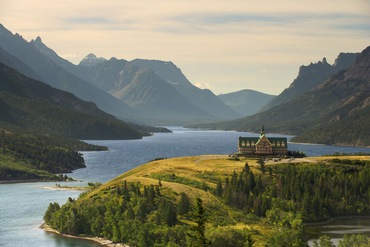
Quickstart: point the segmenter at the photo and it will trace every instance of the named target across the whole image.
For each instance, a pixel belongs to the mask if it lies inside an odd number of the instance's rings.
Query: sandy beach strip
[[[56,230],[52,228],[48,225],[45,223],[43,223],[39,228],[47,232],[59,235],[63,237],[70,238],[80,239],[97,242],[98,243],[105,246],[112,247],[128,247],[130,246],[120,243],[114,243],[110,240],[104,239],[105,238],[93,237],[86,237],[71,235],[67,234],[63,234]]]

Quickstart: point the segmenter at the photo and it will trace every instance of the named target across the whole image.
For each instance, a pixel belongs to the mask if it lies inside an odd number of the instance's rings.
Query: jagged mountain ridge
[[[39,51],[35,45],[35,41],[29,43],[18,34],[14,35],[3,26],[0,23],[0,47],[8,53],[28,66],[39,76],[35,78],[31,75],[27,75],[34,79],[39,80],[41,77],[41,81],[59,89],[67,91],[72,93],[83,100],[95,102],[99,108],[124,120],[129,121],[137,118],[139,114],[129,106],[118,100],[110,94],[103,91],[71,73],[43,53]],[[59,56],[44,47],[40,47],[52,57],[59,58]],[[12,65],[7,59],[5,64],[11,67]],[[19,67],[12,67],[18,71]],[[39,44],[42,39],[37,39]],[[65,59],[63,64],[68,64]],[[59,63],[63,63],[61,57]]]
[[[93,67],[105,61],[106,61],[106,59],[102,57],[100,57],[98,58],[95,54],[91,53],[87,55],[79,64],[81,66],[89,67]]]
[[[296,135],[293,141],[343,145],[351,145],[370,146],[370,140],[370,47],[368,47],[358,55],[354,63],[349,69],[341,71],[316,87],[308,92],[287,102],[274,107],[266,111],[244,118],[233,121],[207,125],[207,127],[214,128],[233,129],[243,131],[251,131],[258,132],[263,123],[270,132]]]
[[[5,65],[0,63],[0,128],[20,132],[26,132],[42,134],[61,135],[81,139],[137,139],[142,137],[142,134],[125,123],[106,113],[100,110],[94,103],[81,100],[72,94],[52,87],[41,82],[32,79],[21,74],[15,70]]]
[[[264,105],[277,96],[266,94],[252,90],[245,89],[247,90],[243,90],[231,93],[218,95],[218,96],[224,103],[230,107],[235,111],[238,112],[244,116],[252,115],[258,112]]]
[[[228,107],[211,92],[208,90],[202,90],[196,87],[188,81],[179,68],[175,66],[172,62],[167,62],[156,60],[150,60],[136,59],[131,62],[123,59],[112,58],[94,66],[90,66],[85,72],[80,72],[80,76],[91,82],[98,87],[110,93],[127,104],[133,107],[140,105],[139,109],[145,112],[146,116],[150,116],[150,121],[155,124],[161,123],[182,124],[197,121],[201,122],[235,118],[240,116]],[[154,76],[153,80],[149,76],[142,76],[143,71]],[[135,96],[130,96],[129,91],[135,92]],[[137,78],[145,81],[138,83]],[[154,100],[147,96],[155,96]],[[151,94],[156,90],[157,94]],[[140,104],[136,101],[140,98]],[[152,105],[153,101],[155,101],[156,105]],[[154,80],[156,83],[152,84]],[[159,88],[153,88],[154,86]]]
[[[270,101],[264,106],[260,110],[261,112],[269,109],[280,104],[285,103],[303,94],[307,92],[328,79],[333,75],[337,74],[340,70],[348,69],[353,63],[358,53],[340,53],[332,66],[327,61],[325,57],[320,61],[316,63],[312,63],[307,66],[302,65],[299,69],[298,77],[280,94],[275,98]]]
[[[174,63],[156,60],[135,59],[131,62],[139,67],[146,68],[150,68],[155,72],[166,82],[172,85],[179,92],[186,98],[195,105],[205,111],[221,119],[231,119],[236,118],[241,116],[239,114],[233,110],[223,102],[211,91],[207,89],[200,89],[192,84],[185,76],[182,72]]]
[[[166,62],[155,60],[150,60],[136,59],[130,62],[122,59],[112,58],[108,60],[101,58],[97,58],[94,54],[90,54],[82,60],[78,66],[72,64],[61,58],[52,50],[42,43],[41,39],[39,38],[32,42],[37,49],[69,72],[91,83],[97,87],[115,96],[122,95],[118,99],[130,106],[137,105],[137,102],[131,100],[138,97],[141,88],[135,89],[136,97],[129,97],[123,92],[129,89],[123,89],[133,82],[133,81],[140,68],[148,68],[158,75],[163,82],[155,85],[163,87],[163,91],[168,91],[169,86],[173,87],[180,94],[178,98],[181,104],[168,101],[168,97],[174,98],[173,96],[162,93],[161,97],[157,96],[157,99],[163,99],[162,103],[158,102],[157,106],[163,106],[162,108],[151,105],[152,99],[147,98],[147,101],[142,101],[138,110],[148,109],[139,115],[144,117],[146,121],[157,124],[158,122],[175,124],[182,124],[191,122],[198,121],[210,121],[230,119],[240,117],[240,115],[227,106],[210,91],[199,89],[189,82],[179,69],[171,62]],[[148,90],[150,81],[145,83],[135,83],[129,87],[130,90],[139,85]],[[173,110],[175,105],[181,106],[177,110]],[[146,92],[142,91],[142,95],[151,95]],[[166,106],[166,102],[172,105]],[[154,116],[149,118],[145,116]],[[140,77],[145,78],[149,79],[149,77]],[[146,108],[143,104],[147,104]]]

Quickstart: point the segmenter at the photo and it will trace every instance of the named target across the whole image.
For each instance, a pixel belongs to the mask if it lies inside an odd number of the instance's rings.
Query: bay
[[[89,182],[107,182],[120,174],[156,158],[163,157],[169,158],[174,157],[208,154],[229,154],[237,151],[238,136],[258,136],[258,134],[236,132],[232,131],[212,131],[196,129],[188,129],[180,127],[169,127],[174,133],[158,133],[140,140],[102,141],[86,141],[90,143],[107,146],[110,150],[102,152],[82,152],[87,167],[67,175],[84,182],[75,183],[66,185],[83,185]],[[94,242],[65,238],[45,232],[38,227],[44,222],[42,218],[50,202],[66,203],[68,197],[77,198],[80,193],[79,191],[46,189],[45,187],[55,186],[55,183],[19,183],[17,184],[0,184],[0,246],[8,247],[17,246],[63,247],[80,246],[85,247],[100,246]],[[309,156],[317,156],[339,152],[348,153],[363,152],[370,153],[370,148],[346,147],[289,143],[288,150],[299,150],[304,152]],[[282,136],[278,135],[267,134],[267,136]]]

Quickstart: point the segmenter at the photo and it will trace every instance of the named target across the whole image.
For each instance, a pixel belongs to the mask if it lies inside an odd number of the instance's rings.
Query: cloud
[[[370,27],[370,2],[366,0],[349,1],[345,0],[312,0],[306,3],[294,0],[264,0],[256,1],[234,0],[227,1],[219,0],[158,1],[144,0],[137,1],[113,0],[106,2],[99,0],[84,1],[80,0],[48,1],[44,0],[2,0],[0,22],[13,32],[17,32],[29,40],[41,35],[44,42],[65,58],[77,63],[85,56],[92,52],[108,58],[113,56],[130,60],[136,58],[160,59],[174,62],[192,82],[197,81],[197,86],[211,89],[217,93],[244,88],[259,89],[268,89],[270,93],[277,92],[288,86],[297,73],[300,65],[321,60],[324,56],[333,61],[340,52],[358,52],[369,45]]]

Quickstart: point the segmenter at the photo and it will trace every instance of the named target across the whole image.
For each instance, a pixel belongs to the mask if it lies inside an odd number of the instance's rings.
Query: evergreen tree
[[[206,214],[206,210],[203,206],[203,202],[200,198],[196,198],[196,204],[195,211],[193,217],[194,215],[196,225],[192,227],[191,228],[191,232],[188,232],[187,236],[189,236],[191,240],[190,240],[193,245],[191,246],[197,246],[201,247],[208,246],[211,244],[209,240],[208,241],[205,235],[207,217]]]
[[[180,195],[180,199],[178,204],[177,206],[177,210],[179,215],[184,215],[188,213],[190,208],[190,201],[186,193],[182,192]]]

